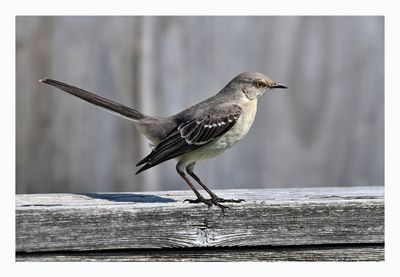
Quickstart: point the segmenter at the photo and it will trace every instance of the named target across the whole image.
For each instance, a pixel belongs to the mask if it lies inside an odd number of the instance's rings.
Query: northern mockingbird
[[[209,206],[216,205],[223,210],[228,207],[220,203],[237,202],[245,201],[241,199],[223,199],[214,194],[200,179],[194,172],[194,168],[197,161],[212,158],[222,153],[240,141],[247,133],[253,123],[257,109],[258,98],[271,89],[280,88],[288,88],[284,85],[273,81],[266,76],[260,73],[245,72],[235,77],[217,94],[201,102],[170,117],[162,117],[146,115],[136,110],[76,87],[54,80],[45,78],[39,81],[58,88],[95,105],[132,121],[140,132],[155,146],[150,154],[136,164],[140,167],[136,174],[155,166],[163,162],[174,158],[178,160],[176,167],[177,172],[185,181],[197,196],[195,200],[184,200],[192,203],[203,203]],[[198,192],[185,173],[185,171],[210,195],[211,199],[206,199]]]

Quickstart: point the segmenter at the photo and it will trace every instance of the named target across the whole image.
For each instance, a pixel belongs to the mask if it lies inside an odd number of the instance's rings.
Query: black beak
[[[272,88],[278,88],[287,89],[288,87],[283,84],[279,83],[274,83],[269,87]]]

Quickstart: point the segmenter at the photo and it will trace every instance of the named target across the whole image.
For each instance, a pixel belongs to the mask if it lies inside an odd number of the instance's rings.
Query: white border
[[[399,193],[398,163],[400,138],[398,134],[399,118],[399,90],[396,85],[398,78],[399,46],[398,33],[400,22],[396,2],[374,1],[286,1],[240,1],[238,5],[232,1],[204,0],[200,2],[170,0],[166,1],[108,1],[104,4],[97,1],[70,0],[62,2],[61,1],[15,1],[2,4],[0,29],[2,36],[1,50],[2,60],[2,93],[6,99],[1,110],[1,115],[3,133],[1,137],[2,152],[2,172],[6,177],[2,183],[1,211],[2,229],[1,240],[3,275],[8,277],[7,270],[12,271],[12,276],[72,276],[88,276],[96,274],[97,276],[124,275],[142,276],[165,275],[198,276],[251,276],[255,275],[272,276],[292,276],[296,275],[317,276],[392,276],[397,273],[394,269],[398,260],[398,235],[400,234],[398,224],[398,199]],[[176,15],[351,15],[385,15],[385,163],[386,239],[386,262],[377,263],[203,263],[47,263],[15,263],[15,225],[14,221],[15,187],[15,15],[164,15]]]

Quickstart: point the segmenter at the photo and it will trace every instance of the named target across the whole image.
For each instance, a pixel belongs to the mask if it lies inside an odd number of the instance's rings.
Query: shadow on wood
[[[78,194],[76,195],[81,195],[95,199],[99,199],[111,201],[115,202],[119,202],[142,203],[162,203],[175,202],[177,201],[171,198],[161,197],[156,195],[142,194],[138,194],[126,193],[122,194],[114,193],[81,193],[83,194]]]

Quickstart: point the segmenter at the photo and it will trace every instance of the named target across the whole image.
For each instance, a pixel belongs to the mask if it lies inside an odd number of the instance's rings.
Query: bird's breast
[[[248,132],[254,121],[257,110],[257,99],[241,105],[242,113],[235,125],[224,135],[217,140],[217,143],[228,148],[232,147],[235,144],[242,139]]]

